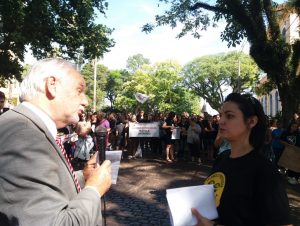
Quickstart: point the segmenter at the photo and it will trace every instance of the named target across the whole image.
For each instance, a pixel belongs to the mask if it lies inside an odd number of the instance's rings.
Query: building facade
[[[283,16],[283,17],[279,24],[280,26],[280,30],[286,42],[291,44],[296,40],[300,38],[300,22],[299,15],[295,13],[290,13]],[[262,105],[266,115],[273,117],[277,115],[276,114],[281,112],[282,108],[280,99],[279,94],[277,89],[273,89],[270,93],[262,96],[258,96],[258,98]],[[267,75],[264,75],[260,80],[260,84],[262,84],[267,81]]]

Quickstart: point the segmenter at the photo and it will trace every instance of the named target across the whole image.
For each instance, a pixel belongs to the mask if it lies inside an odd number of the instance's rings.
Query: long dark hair
[[[173,120],[176,114],[176,113],[172,111],[170,112],[169,113],[167,117],[169,120]]]
[[[267,128],[267,121],[264,113],[263,108],[260,102],[250,94],[230,93],[226,98],[224,102],[232,102],[236,103],[243,114],[244,118],[245,121],[251,117],[256,115],[258,119],[257,123],[252,129],[250,133],[249,142],[255,149],[258,149],[263,145]]]

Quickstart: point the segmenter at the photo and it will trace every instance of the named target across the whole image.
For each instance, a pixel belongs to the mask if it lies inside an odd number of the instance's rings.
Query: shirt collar
[[[43,121],[50,132],[54,139],[56,139],[57,131],[57,129],[54,121],[42,110],[36,106],[28,102],[25,101],[21,103],[21,104],[29,109],[35,114]]]

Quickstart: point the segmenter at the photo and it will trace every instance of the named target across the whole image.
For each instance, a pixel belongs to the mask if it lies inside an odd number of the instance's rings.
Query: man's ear
[[[48,76],[50,77],[46,78],[45,89],[46,96],[50,99],[52,99],[56,96],[57,88],[58,81],[56,77],[52,76]]]
[[[251,129],[252,128],[256,125],[258,121],[258,117],[256,116],[251,116],[248,120],[248,125]]]

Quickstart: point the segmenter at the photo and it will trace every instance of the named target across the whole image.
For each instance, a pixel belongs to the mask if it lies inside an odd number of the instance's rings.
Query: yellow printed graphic
[[[216,172],[210,176],[205,180],[204,184],[213,184],[214,186],[214,190],[216,202],[216,203],[217,208],[220,204],[220,200],[225,186],[225,176],[224,174],[220,172]]]

